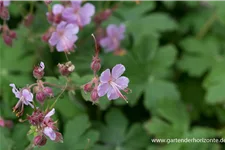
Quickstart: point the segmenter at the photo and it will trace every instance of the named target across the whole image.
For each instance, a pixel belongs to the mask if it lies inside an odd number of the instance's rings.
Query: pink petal
[[[64,8],[64,6],[60,4],[56,4],[52,6],[54,7],[53,8],[52,11],[54,15],[61,14],[63,12]]]
[[[25,100],[29,101],[33,101],[33,95],[29,90],[25,89],[23,89],[22,94],[22,95],[25,99]]]
[[[42,63],[41,61],[40,66],[42,69],[43,71],[45,67],[45,66],[43,62]]]
[[[118,99],[119,97],[119,95],[113,87],[110,87],[108,91],[107,96],[109,100]]]
[[[65,21],[61,21],[63,22],[59,22],[61,23],[57,25],[57,31],[62,30],[64,30],[67,23]]]
[[[77,15],[74,13],[74,9],[72,8],[65,8],[62,14],[62,17],[69,23],[76,20],[77,19]]]
[[[72,5],[73,8],[78,9],[79,9],[82,2],[82,0],[78,0],[74,1],[71,1]]]
[[[121,76],[123,77],[118,77],[120,78],[116,79],[115,83],[119,86],[119,88],[123,90],[124,89],[128,87],[129,79],[127,77]]]
[[[16,97],[16,98],[20,98],[21,97],[20,92],[16,87],[15,84],[10,84],[11,88],[12,86],[12,91]]]
[[[55,114],[55,109],[54,108],[46,114],[45,118],[48,118]]]
[[[112,24],[108,26],[106,30],[108,36],[113,37],[117,31],[117,26],[113,24]]]
[[[108,91],[108,90],[110,87],[111,86],[107,83],[101,83],[100,85],[99,83],[98,89],[97,89],[99,97],[101,97],[105,95]]]
[[[112,72],[112,76],[114,79],[118,79],[124,72],[125,71],[125,67],[121,64],[117,64],[117,65],[113,67]]]
[[[94,15],[95,11],[95,6],[90,3],[86,3],[80,10],[80,14],[84,14],[86,17],[90,17]]]
[[[111,78],[111,74],[109,69],[106,69],[105,71],[101,73],[100,80],[100,82],[105,83],[109,82]]]
[[[68,24],[65,29],[66,29],[65,33],[66,35],[71,34],[69,35],[73,34],[77,34],[79,30],[79,27],[76,25],[72,24]]]
[[[49,127],[45,127],[43,132],[45,132],[43,133],[51,139],[51,140],[55,140],[56,138],[56,134],[53,129]]]
[[[59,40],[59,36],[57,32],[53,32],[50,39],[49,38],[49,43],[52,47],[53,46],[57,44]]]

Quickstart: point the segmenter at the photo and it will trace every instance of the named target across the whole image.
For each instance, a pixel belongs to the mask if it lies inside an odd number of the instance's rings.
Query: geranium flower
[[[25,88],[24,88],[20,90],[17,89],[15,85],[16,84],[10,84],[11,88],[12,86],[12,91],[15,95],[15,97],[19,99],[19,100],[16,105],[13,109],[14,112],[17,112],[17,114],[15,115],[19,116],[23,114],[24,106],[25,105],[29,105],[33,108],[34,108],[33,104],[30,102],[33,102],[33,95],[30,91],[29,89]]]
[[[62,14],[62,15],[64,19],[65,20],[69,23],[77,24],[78,26],[82,27],[90,23],[91,21],[91,17],[94,15],[95,11],[95,6],[90,3],[87,3],[83,5],[85,6],[81,6],[82,1],[81,0],[79,1],[71,1],[72,6],[67,8],[66,7]]]
[[[120,97],[126,100],[126,97],[119,91],[122,90],[126,91],[125,90],[128,86],[129,80],[127,77],[123,76],[121,76],[124,72],[125,71],[125,67],[121,64],[117,64],[117,65],[113,67],[112,72],[112,74],[109,69],[107,69],[103,72],[102,73],[100,77],[100,83],[97,90],[98,90],[98,94],[100,98],[101,97],[107,94],[108,99],[110,100],[117,99]]]
[[[66,22],[62,21],[61,23],[57,25],[56,31],[52,33],[51,38],[49,40],[50,45],[55,46],[56,44],[56,48],[58,52],[68,51],[72,50],[73,46],[75,42],[78,38],[76,35],[77,34],[79,30],[78,26],[77,26],[73,24],[67,24]]]
[[[121,24],[118,28],[116,25],[109,25],[106,30],[106,32],[107,36],[100,40],[100,44],[105,50],[105,52],[110,52],[116,50],[120,48],[120,41],[124,39],[125,25]]]

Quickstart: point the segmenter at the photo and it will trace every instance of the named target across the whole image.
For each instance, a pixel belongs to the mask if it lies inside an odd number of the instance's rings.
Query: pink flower
[[[43,62],[41,62],[39,66],[35,66],[33,70],[33,76],[37,79],[41,79],[44,75],[44,70],[45,66]]]
[[[121,64],[117,64],[117,65],[113,67],[112,72],[111,74],[109,69],[107,69],[103,72],[102,73],[100,77],[100,83],[97,90],[98,90],[98,94],[100,98],[106,94],[109,100],[117,99],[120,97],[126,100],[126,97],[119,91],[121,90],[125,90],[128,86],[129,80],[127,77],[123,76],[121,76],[124,72],[125,71],[125,67]]]
[[[62,20],[62,13],[64,9],[64,6],[60,4],[54,4],[52,10],[52,12],[48,12],[46,13],[48,21],[51,23],[56,23],[57,24],[61,22]]]
[[[108,52],[113,51],[119,48],[120,48],[120,41],[124,39],[125,25],[121,24],[118,28],[116,25],[110,25],[107,27],[106,32],[107,36],[104,38],[100,40],[100,44],[104,49],[105,47],[105,52]]]
[[[82,27],[90,23],[91,21],[91,17],[94,15],[95,11],[95,6],[90,3],[87,3],[83,6],[81,6],[82,1],[80,0],[78,1],[71,1],[72,5],[72,7],[65,8],[65,9],[62,14],[63,18],[69,23],[77,24],[78,26]]]
[[[56,138],[56,132],[54,130],[54,125],[53,127],[54,122],[51,121],[51,116],[54,115],[55,111],[54,107],[50,112],[48,112],[44,118],[43,122],[46,126],[43,131],[43,133],[47,136],[52,140],[54,141]]]
[[[67,24],[66,22],[62,21],[61,23],[57,25],[56,31],[52,33],[51,38],[49,40],[50,45],[55,46],[56,44],[56,48],[58,52],[68,51],[72,50],[73,46],[75,42],[78,38],[76,35],[77,34],[79,30],[78,26],[71,24]]]
[[[10,4],[10,0],[4,0],[3,3],[4,7],[8,7]]]
[[[14,113],[15,111],[17,112],[17,116],[19,116],[23,114],[24,106],[25,105],[29,105],[33,108],[34,108],[33,104],[30,102],[33,102],[33,94],[31,93],[29,89],[24,88],[19,91],[16,87],[15,84],[10,84],[11,88],[12,86],[12,91],[15,95],[15,97],[19,99],[19,100],[16,105],[13,109]]]

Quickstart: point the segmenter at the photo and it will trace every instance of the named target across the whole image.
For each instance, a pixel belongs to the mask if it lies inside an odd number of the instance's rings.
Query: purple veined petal
[[[121,64],[117,64],[117,65],[113,67],[112,72],[112,76],[114,79],[118,79],[124,72],[125,71],[125,67]]]
[[[117,26],[113,24],[112,24],[108,26],[106,30],[108,36],[113,37],[114,37],[115,33],[117,33]]]
[[[4,0],[3,3],[4,8],[5,7],[8,7],[10,4],[10,0]]]
[[[45,66],[43,62],[40,62],[40,66],[42,70],[40,71],[44,70]]]
[[[47,136],[53,141],[56,139],[56,135],[55,131],[51,128],[49,127],[45,127],[43,132],[45,132],[43,133]]]
[[[33,100],[33,95],[29,90],[25,89],[22,90],[22,96],[26,99],[24,100],[32,102]]]
[[[124,33],[126,29],[125,25],[123,24],[121,24],[119,28],[119,36],[118,34],[119,38],[118,36],[119,40],[125,39],[124,38]]]
[[[57,15],[62,13],[64,9],[64,6],[60,4],[54,4],[53,7],[52,11],[54,15]]]
[[[107,83],[103,83],[99,84],[99,85],[97,89],[98,95],[100,97],[101,97],[105,95],[108,91],[108,90],[110,87],[111,86]]]
[[[90,3],[86,3],[80,10],[80,14],[84,14],[84,16],[89,17],[93,16],[95,12],[95,6],[94,5]]]
[[[118,99],[120,97],[118,93],[116,92],[116,88],[115,90],[111,85],[110,88],[108,90],[107,96],[109,100]]]
[[[45,118],[49,118],[53,115],[55,114],[55,109],[53,108],[52,110],[48,112],[45,116]]]
[[[108,43],[109,45],[110,39],[107,37],[104,38],[100,40],[100,45],[105,48],[106,46],[107,48]]]
[[[72,7],[75,9],[79,9],[81,5],[82,1],[83,0],[77,0],[73,1],[71,0]]]
[[[91,17],[83,16],[86,14],[81,14],[81,12],[78,18],[79,18],[77,21],[79,25],[83,27],[84,26],[88,24],[90,24],[91,20]]]
[[[125,25],[123,24],[122,23],[119,27],[119,31],[120,33],[124,33],[126,29]]]
[[[70,34],[77,34],[79,31],[79,27],[76,25],[72,24],[68,24],[65,29],[66,30],[64,34],[68,35],[68,34],[72,35]]]
[[[69,23],[76,20],[77,19],[77,15],[74,13],[74,9],[72,8],[65,8],[62,14],[62,17]]]
[[[117,84],[119,88],[123,90],[124,89],[128,87],[129,79],[127,77],[123,76],[121,77],[120,77],[117,79],[116,79],[115,83]]]
[[[14,85],[13,83],[9,85],[12,87],[12,91],[16,97],[16,98],[20,98],[21,96],[20,91],[16,88],[15,83]]]
[[[60,38],[57,32],[53,32],[50,39],[49,40],[49,44],[52,46],[54,46],[59,42]]]
[[[65,21],[61,21],[57,26],[57,31],[62,30],[64,30],[67,23]]]
[[[105,83],[109,82],[111,78],[111,74],[109,69],[106,69],[105,71],[101,73],[100,80],[101,83]]]
[[[63,35],[58,43],[57,42],[56,48],[58,52],[61,52],[66,51],[72,48],[72,47],[74,43],[73,44],[73,39],[71,35],[68,40],[68,37],[64,36]]]

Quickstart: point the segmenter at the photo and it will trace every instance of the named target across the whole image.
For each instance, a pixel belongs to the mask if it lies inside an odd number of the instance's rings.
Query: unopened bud
[[[40,91],[41,92],[37,92],[36,95],[36,99],[39,103],[43,105],[46,98],[46,96],[44,92]]]
[[[66,76],[67,76],[74,71],[75,67],[70,60],[69,62],[68,62],[64,64],[58,64],[59,71],[61,75]]]
[[[5,7],[1,7],[0,14],[0,18],[2,18],[4,20],[8,20],[9,18],[9,13],[7,8]]]
[[[6,45],[11,46],[12,46],[12,38],[9,36],[5,34],[3,34],[3,39]]]
[[[43,90],[46,96],[51,97],[55,96],[54,95],[52,89],[53,88],[48,87],[44,87],[44,90]]]
[[[26,27],[28,27],[32,24],[34,17],[32,14],[28,14],[24,19],[24,21],[23,22]]]
[[[59,23],[62,21],[62,17],[60,13],[59,15],[54,16],[54,23],[58,24]]]
[[[91,99],[94,103],[95,102],[99,99],[98,93],[96,88],[95,87],[93,91],[92,89],[91,95]]]
[[[43,36],[42,34],[42,39],[44,42],[48,42],[51,36],[51,33],[50,32],[46,32],[46,34],[45,32]]]
[[[100,59],[95,57],[93,57],[93,60],[91,64],[91,69],[95,72],[99,71],[101,67]]]
[[[17,35],[15,31],[10,30],[9,33],[9,37],[12,37],[10,38],[15,39]]]
[[[94,20],[96,24],[100,24],[104,21],[108,19],[112,14],[112,10],[108,9],[105,10],[97,14],[94,18]]]
[[[91,92],[93,90],[92,83],[90,82],[86,84],[83,86],[84,91],[87,92]]]
[[[31,124],[35,126],[40,125],[43,121],[45,115],[39,110],[41,109],[36,109],[32,114],[32,115],[27,117],[27,119],[29,122]]]
[[[40,135],[38,135],[34,138],[33,143],[35,146],[44,146],[46,144],[47,140],[45,137],[46,136]]]
[[[41,62],[39,66],[35,66],[33,70],[33,76],[37,79],[41,79],[44,75],[44,69],[45,67],[43,62]]]
[[[44,1],[46,5],[48,5],[52,3],[52,1],[50,0],[46,0]]]
[[[56,137],[55,142],[59,142],[63,143],[63,137],[61,133],[59,132],[54,132],[56,133]]]

